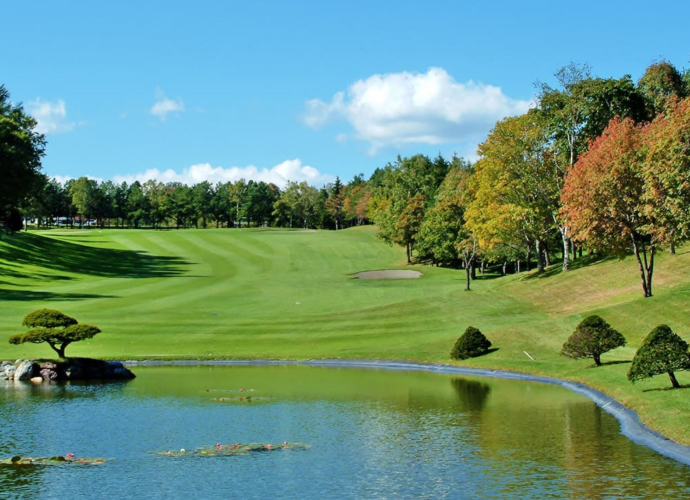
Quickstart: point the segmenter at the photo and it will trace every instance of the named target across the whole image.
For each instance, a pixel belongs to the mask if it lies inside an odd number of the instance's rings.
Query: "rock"
[[[37,374],[39,369],[38,365],[32,361],[27,360],[22,362],[16,369],[14,376],[14,380],[29,380]]]
[[[10,364],[9,366],[5,366],[1,372],[0,370],[0,378],[3,378],[7,380],[12,380],[14,379],[14,375],[16,371],[16,367],[14,365]]]
[[[57,380],[59,377],[59,375],[57,371],[53,369],[45,368],[40,369],[40,374],[43,380],[49,381],[53,380]]]
[[[123,380],[135,378],[133,373],[119,361],[108,361],[85,358],[71,358],[66,360],[57,362],[45,362],[40,365],[32,361],[23,361],[17,366],[8,361],[0,362],[0,379],[15,380],[30,380],[35,377],[45,381],[73,380]]]
[[[43,377],[32,377],[30,380],[31,383],[36,384],[41,384],[43,381],[44,380]]]

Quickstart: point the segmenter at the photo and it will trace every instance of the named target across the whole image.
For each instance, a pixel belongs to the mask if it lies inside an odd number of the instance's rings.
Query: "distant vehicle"
[[[71,218],[67,217],[56,217],[58,218],[53,218],[53,224],[60,227],[71,226],[72,220],[71,222]]]

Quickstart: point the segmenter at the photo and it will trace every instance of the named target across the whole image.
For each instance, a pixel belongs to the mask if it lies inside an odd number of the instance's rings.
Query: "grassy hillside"
[[[606,392],[638,411],[645,422],[684,444],[690,444],[690,406],[687,389],[670,391],[667,376],[631,386],[624,377],[640,340],[655,326],[664,322],[690,341],[690,251],[682,249],[677,256],[662,255],[657,263],[654,298],[643,299],[635,261],[601,260],[561,274],[555,266],[542,275],[524,273],[504,278],[488,275],[473,282],[473,291],[463,292],[464,272],[413,265],[424,274],[420,279],[379,281],[354,279],[351,274],[364,270],[405,268],[403,251],[383,245],[374,238],[374,228],[366,227],[334,232],[292,232],[268,230],[204,230],[170,231],[100,230],[31,232],[0,239],[0,359],[52,356],[47,345],[8,345],[6,338],[23,330],[20,322],[26,313],[40,307],[57,308],[83,322],[98,325],[104,332],[90,341],[68,346],[67,355],[124,359],[191,358],[270,358],[293,359],[324,358],[382,358],[451,363],[448,355],[454,341],[469,324],[481,329],[499,350],[462,364],[471,366],[509,369],[581,381]],[[559,356],[560,347],[579,321],[590,313],[599,313],[626,336],[630,345],[603,355],[604,366],[594,369],[590,360],[574,361]],[[680,384],[690,385],[690,374],[678,373]]]

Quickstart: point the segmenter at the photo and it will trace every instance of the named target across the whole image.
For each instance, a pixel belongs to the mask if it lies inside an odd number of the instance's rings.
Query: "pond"
[[[73,454],[77,457],[108,458],[104,465],[0,466],[0,497],[17,499],[180,498],[685,498],[690,497],[690,468],[622,437],[619,422],[585,397],[554,385],[426,372],[274,365],[270,366],[136,366],[137,378],[127,383],[54,385],[0,384],[0,458]],[[227,450],[235,443],[273,444],[273,450],[203,455],[193,451],[198,447]],[[307,445],[281,448],[283,442]]]

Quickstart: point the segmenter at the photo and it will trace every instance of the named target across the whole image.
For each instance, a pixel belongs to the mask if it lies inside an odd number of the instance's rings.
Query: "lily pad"
[[[307,450],[311,446],[301,443],[288,443],[287,441],[280,444],[260,443],[246,443],[224,444],[217,443],[216,445],[205,447],[199,447],[193,450],[188,450],[182,449],[178,451],[160,451],[154,453],[164,456],[174,457],[195,456],[209,457],[210,456],[232,456],[245,455],[256,452],[288,451],[301,450]]]
[[[64,456],[40,457],[23,457],[16,455],[10,458],[0,459],[0,465],[13,465],[17,466],[28,465],[28,466],[35,465],[100,465],[105,463],[107,459],[101,458],[81,458],[75,457],[71,454]]]

